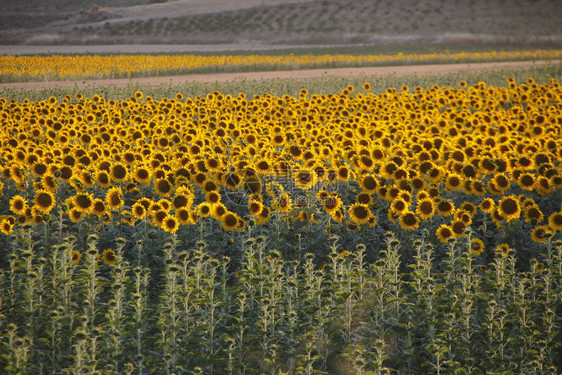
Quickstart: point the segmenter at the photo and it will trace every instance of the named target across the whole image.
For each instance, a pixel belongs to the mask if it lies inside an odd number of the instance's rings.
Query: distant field
[[[528,61],[532,62],[524,65],[531,66],[534,61],[558,63],[562,50],[538,50],[534,51],[502,51],[417,54],[375,55],[297,55],[291,54],[283,56],[241,55],[211,55],[207,56],[195,55],[87,55],[65,56],[57,55],[35,56],[0,56],[0,82],[57,81],[67,81],[87,79],[111,79],[145,77],[164,77],[176,75],[235,72],[296,71],[311,69],[330,69],[346,67],[360,67],[365,70],[374,67],[425,64],[476,63],[489,62],[493,64],[504,62]],[[415,68],[411,71],[439,72],[441,68],[437,66],[432,68]],[[339,75],[354,74],[350,71]],[[442,69],[450,72],[451,67]],[[463,69],[462,65],[453,69]],[[281,73],[280,78],[288,74]],[[261,72],[255,76],[259,79]],[[470,69],[468,64],[465,69]]]
[[[343,0],[287,1],[261,0],[232,0],[227,2],[195,0],[173,1],[151,4],[147,1],[88,1],[74,2],[58,0],[45,7],[43,2],[34,1],[22,3],[5,2],[0,31],[0,44],[102,44],[145,43],[211,44],[222,43],[306,44],[435,45],[478,45],[557,46],[562,43],[562,27],[559,21],[562,15],[562,5],[556,0],[529,0],[507,1],[475,0],[467,2],[436,1],[428,0],[413,2],[405,0],[358,0],[350,2]]]

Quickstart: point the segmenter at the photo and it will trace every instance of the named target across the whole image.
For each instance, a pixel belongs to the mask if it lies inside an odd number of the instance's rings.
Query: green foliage
[[[186,373],[198,367],[201,373],[306,373],[310,374],[333,373],[375,374],[390,373],[480,373],[489,371],[544,374],[560,372],[562,288],[562,243],[547,243],[528,273],[516,270],[514,254],[497,252],[489,264],[469,250],[469,238],[450,242],[446,256],[437,260],[432,245],[423,239],[413,239],[411,258],[403,258],[403,243],[388,231],[376,262],[365,262],[365,246],[341,251],[338,237],[329,237],[330,253],[325,264],[312,252],[295,259],[283,255],[263,236],[246,236],[235,243],[237,259],[213,256],[213,242],[199,242],[188,248],[174,235],[149,252],[162,259],[160,274],[151,271],[145,255],[124,253],[127,240],[117,240],[115,265],[101,263],[97,237],[89,237],[89,245],[78,263],[71,258],[77,240],[71,237],[62,238],[60,244],[36,253],[23,227],[11,247],[1,253],[10,260],[0,273],[0,367],[6,373],[64,372],[145,373]]]

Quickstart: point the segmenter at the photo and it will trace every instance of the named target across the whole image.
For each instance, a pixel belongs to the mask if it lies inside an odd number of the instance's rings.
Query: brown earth
[[[0,83],[0,91],[5,89],[28,90],[35,90],[70,87],[75,88],[88,87],[127,86],[131,84],[142,85],[151,85],[155,86],[183,84],[191,82],[230,82],[238,80],[255,80],[259,81],[277,79],[303,79],[333,76],[339,77],[354,76],[385,75],[393,74],[398,76],[411,75],[457,73],[467,71],[475,71],[496,70],[505,68],[526,69],[548,65],[560,64],[562,60],[550,60],[544,61],[493,62],[481,63],[439,64],[377,67],[296,70],[288,71],[248,72],[232,73],[193,74],[125,79],[105,79],[70,81],[56,81],[13,83]]]

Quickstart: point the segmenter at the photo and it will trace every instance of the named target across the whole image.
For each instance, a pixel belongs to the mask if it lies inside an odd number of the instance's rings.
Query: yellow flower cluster
[[[262,69],[284,69],[320,67],[325,66],[366,66],[380,64],[407,62],[419,63],[446,60],[451,62],[508,59],[525,59],[532,58],[541,59],[561,58],[562,50],[535,50],[537,51],[467,52],[450,53],[406,54],[401,53],[394,55],[300,55],[268,56],[252,55],[248,56],[224,55],[213,56],[181,55],[89,55],[64,56],[60,55],[38,56],[0,56],[0,76],[16,77],[20,79],[62,79],[92,77],[106,78],[125,77],[144,75],[163,75],[173,73],[188,73],[207,70],[218,70],[223,71],[244,69],[250,67],[258,67]]]
[[[433,229],[440,241],[463,236],[477,213],[483,213],[499,227],[517,220],[531,224],[533,241],[544,242],[562,228],[562,208],[539,205],[562,188],[562,88],[556,80],[540,85],[530,79],[520,84],[509,78],[507,87],[491,87],[482,82],[472,86],[460,81],[459,88],[444,87],[387,89],[382,95],[369,92],[369,84],[358,90],[352,85],[335,94],[319,95],[302,90],[297,97],[265,95],[248,98],[242,93],[235,97],[212,91],[204,97],[184,98],[181,94],[157,100],[137,92],[127,100],[111,100],[100,96],[51,98],[37,102],[0,99],[1,132],[0,137],[0,217],[2,232],[9,234],[15,226],[42,223],[54,210],[76,223],[87,218],[109,223],[114,217],[133,226],[141,219],[172,233],[183,225],[192,225],[207,217],[218,220],[225,230],[241,230],[249,224],[262,225],[274,217],[290,222],[341,223],[351,229],[391,223],[411,231],[439,216],[450,222]],[[482,250],[481,241],[472,243],[475,253]]]

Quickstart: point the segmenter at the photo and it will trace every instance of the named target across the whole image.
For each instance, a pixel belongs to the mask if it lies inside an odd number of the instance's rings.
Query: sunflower
[[[44,213],[49,213],[53,208],[55,204],[55,198],[52,192],[45,190],[39,190],[36,194],[34,200],[35,207],[40,211]]]
[[[510,252],[513,252],[513,249],[507,244],[503,243],[498,245],[497,245],[495,249],[496,253],[502,256],[506,256],[509,255]]]
[[[220,169],[221,165],[221,163],[217,158],[213,157],[207,157],[205,160],[205,167],[210,171],[217,171]]]
[[[9,235],[12,233],[14,225],[11,221],[7,219],[3,219],[0,224],[0,230],[3,234],[8,235]]]
[[[544,176],[541,176],[537,179],[536,190],[541,196],[545,196],[549,195],[552,190],[553,187],[551,186],[550,179]]]
[[[414,213],[407,211],[406,212],[402,212],[399,219],[400,226],[404,229],[409,230],[415,230],[419,225],[420,220],[419,219]]]
[[[211,204],[216,204],[220,203],[221,199],[221,196],[219,192],[212,190],[214,191],[210,191],[205,194],[205,200]]]
[[[355,203],[349,207],[349,214],[353,222],[358,225],[363,224],[368,222],[372,214],[370,210],[366,204]]]
[[[57,180],[54,176],[49,174],[50,175],[45,175],[41,178],[41,182],[42,188],[49,191],[54,192],[58,189],[58,184]]]
[[[452,214],[455,208],[453,202],[449,200],[445,199],[442,199],[437,202],[437,210],[439,214],[443,216],[447,216]]]
[[[523,189],[526,190],[532,190],[535,186],[535,177],[533,174],[529,173],[522,173],[517,180],[518,185]]]
[[[419,202],[425,199],[431,199],[431,197],[428,192],[429,191],[423,190],[419,190],[416,194],[416,199],[418,202],[419,205]]]
[[[133,205],[131,209],[133,211],[131,212],[133,217],[140,220],[141,219],[145,218],[147,214],[147,210],[143,204],[142,203],[137,201]]]
[[[83,170],[78,175],[78,179],[83,186],[89,188],[91,188],[95,186],[95,181],[92,176],[92,175],[89,171]]]
[[[157,179],[154,183],[154,188],[157,194],[164,197],[167,197],[171,195],[173,188],[172,184],[167,180],[169,179],[161,178]]]
[[[163,209],[157,209],[159,210],[152,211],[151,214],[152,219],[155,226],[162,226],[164,222],[164,221],[169,215],[168,211],[167,211]]]
[[[531,232],[531,240],[537,243],[546,243],[548,240],[552,235],[552,230],[549,226],[545,225],[534,227]]]
[[[245,179],[244,184],[244,189],[247,193],[251,195],[255,195],[259,194],[262,190],[263,187],[262,182],[258,176],[254,175],[251,176]]]
[[[342,223],[344,216],[344,212],[342,209],[342,207],[339,208],[339,209],[335,211],[330,214],[331,219],[335,221],[337,223]]]
[[[492,194],[496,195],[500,195],[504,192],[502,190],[497,187],[493,180],[489,180],[487,183],[487,190]]]
[[[537,204],[534,203],[530,205],[524,205],[523,214],[526,223],[534,223],[534,224],[542,222],[544,218],[544,216],[542,212]]]
[[[477,208],[473,203],[466,201],[460,204],[459,210],[462,210],[466,212],[471,216],[473,216],[476,214]]]
[[[197,211],[193,210],[191,211],[189,211],[189,223],[194,225],[198,223],[199,221],[199,215]]]
[[[350,178],[351,173],[348,167],[344,166],[341,166],[337,171],[337,179],[344,182],[348,181]]]
[[[253,216],[259,216],[262,211],[264,207],[263,203],[260,201],[256,199],[250,199],[248,205],[249,213]]]
[[[454,219],[463,221],[466,225],[470,225],[472,222],[472,216],[466,211],[461,209],[457,209],[459,210],[456,210],[453,216]]]
[[[549,184],[550,185],[554,187],[552,188],[561,188],[562,186],[562,175],[553,175],[550,177]]]
[[[404,199],[400,198],[396,198],[394,199],[393,199],[390,206],[390,210],[394,213],[396,214],[400,214],[408,209],[409,205]]]
[[[539,262],[535,262],[537,263],[534,263],[532,268],[533,268],[534,271],[539,273],[543,271],[544,271],[545,268],[544,263]]]
[[[14,214],[19,215],[25,215],[25,213],[28,207],[26,200],[21,196],[19,195],[14,195],[10,200],[10,209]]]
[[[179,223],[177,218],[169,214],[165,216],[160,225],[162,229],[163,229],[167,232],[172,234],[176,232],[179,227]]]
[[[443,169],[440,167],[436,166],[432,168],[427,172],[427,176],[429,180],[435,183],[438,183],[442,178],[444,174]]]
[[[504,192],[508,190],[510,185],[510,181],[504,173],[498,173],[500,174],[496,174],[492,180],[496,189],[502,192]]]
[[[372,215],[369,219],[368,224],[369,222],[369,227],[372,228],[376,226],[378,222],[377,223],[377,219],[375,215]]]
[[[128,175],[128,171],[127,166],[121,163],[115,163],[111,166],[110,171],[110,176],[113,182],[123,182],[127,179]]]
[[[71,255],[71,262],[76,265],[77,264],[79,263],[82,257],[82,253],[76,250],[72,250]]]
[[[495,203],[493,199],[491,198],[484,198],[479,205],[480,209],[484,212],[487,213],[491,214],[490,213],[494,212],[495,207]]]
[[[149,183],[152,177],[152,173],[150,168],[145,166],[139,166],[134,169],[133,176],[134,176],[134,180],[138,182],[138,183],[145,184]]]
[[[84,212],[79,210],[75,207],[73,207],[68,211],[68,215],[72,222],[76,223],[80,221],[85,217]]]
[[[502,198],[498,204],[497,210],[498,214],[509,222],[510,221],[519,217],[521,212],[520,205],[518,200],[516,196],[510,195],[512,196],[506,196]]]
[[[369,206],[373,203],[373,199],[370,193],[362,192],[356,196],[356,202],[359,203]]]
[[[223,175],[223,177],[224,185],[229,189],[234,191],[238,189],[240,185],[241,181],[241,179],[239,175],[234,172],[230,172]]]
[[[207,217],[211,215],[211,205],[207,202],[202,202],[196,207],[198,214],[202,217]]]
[[[134,226],[135,224],[135,219],[131,211],[129,210],[123,210],[121,213],[121,222],[127,224],[131,226]]]
[[[420,217],[421,219],[426,220],[430,218],[434,215],[435,211],[435,207],[432,199],[428,198],[423,198],[417,202],[416,211],[416,212]]]
[[[262,224],[268,221],[270,217],[270,210],[268,207],[264,206],[261,212],[258,216],[256,222],[256,224]]]
[[[453,232],[450,226],[446,225],[447,224],[442,224],[436,231],[436,235],[441,242],[443,243],[447,243],[449,239],[453,237]]]
[[[296,186],[303,190],[308,190],[316,184],[317,180],[317,176],[315,172],[311,169],[300,169],[295,175],[294,179]]]
[[[554,231],[558,231],[562,230],[562,211],[560,212],[555,212],[549,216],[548,222],[548,226]]]
[[[11,166],[10,171],[10,176],[13,181],[19,184],[23,183],[25,177],[22,169],[19,165],[15,164]]]
[[[232,212],[229,212],[222,216],[221,221],[221,225],[224,229],[228,231],[232,231],[238,229],[242,221],[241,220],[236,214]]]
[[[290,196],[286,193],[281,193],[277,198],[274,203],[274,207],[280,211],[281,212],[286,213],[291,211],[292,209],[292,200]]]
[[[114,265],[116,262],[116,255],[113,249],[106,249],[102,254],[102,261],[107,265]]]
[[[365,192],[372,193],[376,192],[379,185],[379,181],[373,175],[369,174],[366,174],[362,176],[359,182],[359,184],[361,187]]]
[[[168,212],[172,209],[172,205],[170,201],[166,199],[161,199],[156,203],[158,203],[161,209],[167,212]]]
[[[321,202],[324,209],[328,214],[332,215],[337,211],[338,211],[342,204],[343,203],[340,197],[336,195],[328,195],[328,196],[322,199]]]
[[[91,212],[97,216],[99,218],[105,214],[106,214],[106,206],[105,202],[101,199],[99,198],[95,198],[92,205],[92,210]]]
[[[108,208],[114,210],[112,209],[117,209],[123,206],[124,204],[122,191],[120,187],[113,187],[107,191],[105,201]]]
[[[219,190],[219,186],[212,180],[208,179],[210,180],[205,181],[204,185],[203,183],[202,191],[205,193],[214,192],[218,190]]]
[[[73,197],[73,203],[76,210],[86,213],[90,212],[93,208],[94,200],[92,194],[86,192],[82,192]]]
[[[466,232],[467,225],[464,221],[460,219],[457,219],[452,222],[450,226],[454,236],[457,237],[461,237],[465,235],[465,230]]]
[[[258,174],[265,174],[269,172],[272,166],[271,165],[267,160],[263,159],[259,160],[257,160],[254,164]]]
[[[220,220],[227,212],[228,211],[225,205],[219,202],[219,203],[212,204],[211,210],[211,214],[214,219]]]
[[[175,215],[178,220],[179,224],[184,225],[189,224],[190,222],[190,212],[187,208],[183,207],[176,210],[175,211]]]
[[[473,255],[480,255],[484,250],[484,244],[482,240],[477,238],[472,238],[471,241],[470,246],[470,250]]]
[[[48,170],[46,164],[42,162],[36,162],[31,168],[32,173],[37,177],[43,177]]]
[[[449,191],[456,191],[462,189],[462,179],[459,175],[454,173],[450,173],[446,178],[445,182],[446,188]]]
[[[107,188],[107,187],[111,186],[111,181],[110,176],[107,171],[103,170],[98,170],[95,177],[97,183],[100,188]]]

